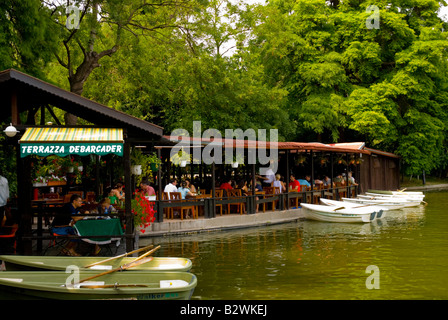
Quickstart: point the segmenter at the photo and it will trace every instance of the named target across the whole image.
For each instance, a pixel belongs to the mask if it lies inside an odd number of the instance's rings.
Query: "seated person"
[[[147,180],[143,180],[140,184],[140,190],[143,196],[152,196],[156,195],[154,188],[151,186],[149,181]]]
[[[246,196],[248,196],[248,192],[247,183],[243,178],[242,180],[240,180],[238,184],[237,189],[240,189],[241,191],[241,195]]]
[[[352,176],[352,172],[350,172],[352,171],[348,172],[348,180],[349,184],[356,184],[355,181],[354,177]]]
[[[185,199],[187,195],[190,196],[194,196],[194,194],[189,190],[191,189],[187,188],[187,184],[185,181],[181,182],[181,186],[176,190],[181,193],[181,198],[184,199]]]
[[[80,213],[80,209],[82,205],[82,200],[81,196],[75,194],[70,197],[70,202],[64,205],[54,218],[52,222],[52,232],[61,235],[76,235],[73,225],[75,221],[82,219],[82,216],[75,217]],[[75,251],[74,247],[76,246],[77,240],[73,240],[68,243],[66,249],[68,255],[75,256],[80,256],[80,254]]]
[[[221,184],[220,189],[226,190],[231,189],[233,189],[232,184],[231,186],[232,181],[229,177],[228,179],[224,180],[225,181]]]
[[[327,176],[325,176],[323,182],[323,183],[325,187],[330,186],[331,188],[331,179]]]
[[[124,199],[124,195],[123,186],[121,183],[118,183],[114,186],[116,187],[112,189],[109,196],[114,196],[118,199],[116,200],[120,200]]]
[[[290,176],[289,191],[295,191],[300,192],[300,184],[298,180],[296,180],[294,175],[292,173]]]
[[[272,186],[274,187],[278,187],[279,188],[279,192],[282,193],[286,191],[286,189],[285,185],[283,181],[281,181],[281,176],[280,174],[276,174],[276,178],[274,182],[273,180]]]
[[[187,185],[187,189],[188,187],[192,193],[197,193],[195,186],[192,184],[190,182],[187,178],[185,181]]]
[[[165,186],[164,191],[165,192],[167,193],[168,198],[170,197],[170,193],[173,192],[177,192],[177,179],[171,179],[169,183]]]
[[[116,209],[112,206],[109,198],[103,198],[100,202],[97,209],[99,214],[109,214],[113,212],[116,212]]]

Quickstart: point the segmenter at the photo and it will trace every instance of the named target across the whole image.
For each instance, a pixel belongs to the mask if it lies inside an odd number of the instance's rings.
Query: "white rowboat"
[[[423,195],[423,192],[419,191],[413,191],[415,192],[409,191],[398,191],[380,190],[371,190],[371,189],[366,192],[381,194],[396,195]]]
[[[304,210],[305,217],[308,219],[313,220],[329,222],[356,223],[368,223],[374,220],[378,212],[368,207],[358,208],[335,207],[323,205],[310,204],[302,203],[301,205]]]
[[[379,219],[384,217],[386,215],[385,212],[391,209],[386,206],[376,205],[361,205],[356,203],[346,202],[328,199],[322,198],[319,200],[324,204],[328,206],[338,207],[353,208],[368,207],[373,210],[378,212],[383,211],[382,215],[378,216],[379,215],[378,213],[375,219]]]
[[[423,201],[425,195],[400,195],[402,194],[392,195],[382,194],[372,193],[366,192],[365,195],[358,195],[358,197],[362,197],[366,198],[368,197],[372,198],[385,199],[392,199],[405,200],[416,201],[418,200]]]
[[[342,198],[343,202],[348,202],[367,205],[379,205],[388,207],[390,210],[395,209],[400,209],[408,207],[412,207],[417,206],[421,204],[421,201],[411,201],[392,199],[373,199],[351,198]]]

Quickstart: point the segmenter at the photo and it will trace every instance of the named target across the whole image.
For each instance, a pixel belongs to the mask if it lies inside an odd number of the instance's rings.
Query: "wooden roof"
[[[12,116],[11,107],[11,97],[14,92],[17,99],[17,105],[19,113],[38,107],[47,105],[51,105],[84,119],[99,126],[108,127],[126,128],[129,135],[141,138],[161,138],[163,134],[163,128],[159,126],[137,118],[125,113],[88,99],[21,72],[14,69],[10,69],[0,72],[0,94],[2,98],[0,107],[1,109],[0,120],[4,121]]]

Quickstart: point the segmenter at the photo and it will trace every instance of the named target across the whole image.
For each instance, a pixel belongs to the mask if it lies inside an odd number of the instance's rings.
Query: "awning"
[[[24,134],[20,140],[20,153],[22,158],[31,155],[45,156],[56,155],[63,157],[69,155],[75,155],[86,156],[90,154],[102,155],[111,154],[115,154],[119,156],[123,156],[123,129],[113,128],[77,128],[55,127],[34,127],[32,128],[27,128]]]

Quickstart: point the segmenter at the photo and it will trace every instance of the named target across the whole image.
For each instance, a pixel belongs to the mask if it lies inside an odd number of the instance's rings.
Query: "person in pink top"
[[[141,191],[144,196],[151,196],[156,195],[154,188],[153,188],[147,180],[143,180],[140,185],[140,187]]]

